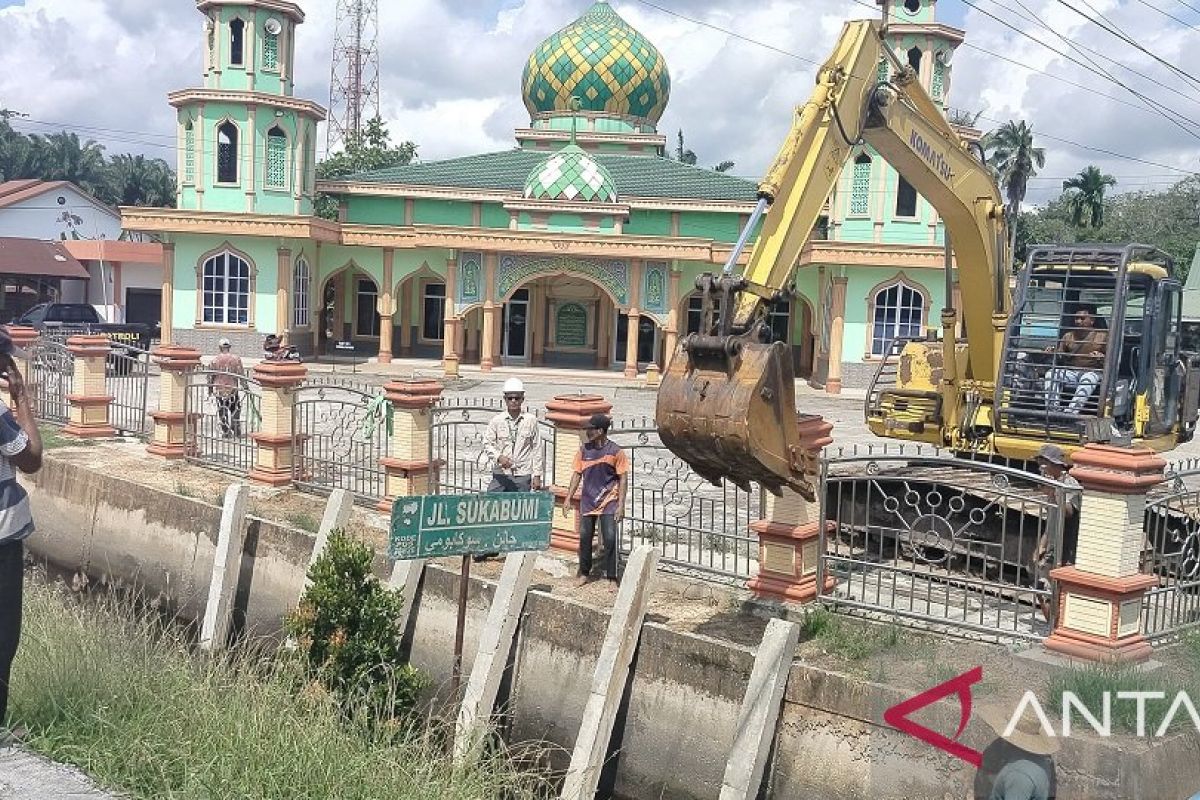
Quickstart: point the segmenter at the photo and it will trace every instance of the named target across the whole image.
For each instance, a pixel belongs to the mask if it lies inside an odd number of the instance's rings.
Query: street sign
[[[389,556],[395,561],[469,554],[543,550],[549,547],[554,498],[550,492],[513,492],[461,495],[429,495],[395,499],[392,509]]]

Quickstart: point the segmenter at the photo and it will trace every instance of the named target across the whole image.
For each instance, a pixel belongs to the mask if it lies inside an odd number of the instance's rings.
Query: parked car
[[[42,303],[34,306],[14,320],[12,324],[32,327],[39,331],[61,331],[64,335],[79,334],[102,334],[108,337],[112,343],[112,353],[108,360],[109,368],[117,374],[126,374],[134,360],[149,348],[153,331],[149,325],[132,323],[111,323],[103,322],[94,306],[86,303]]]

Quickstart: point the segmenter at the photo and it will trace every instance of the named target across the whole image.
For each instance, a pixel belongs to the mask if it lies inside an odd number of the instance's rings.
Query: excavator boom
[[[721,276],[703,275],[697,284],[704,294],[708,329],[682,338],[660,385],[656,417],[663,443],[705,477],[715,481],[724,477],[744,487],[754,481],[775,492],[786,486],[812,497],[806,460],[798,439],[793,369],[785,344],[772,342],[764,318],[767,301],[786,296],[797,261],[845,164],[863,142],[875,147],[939,212],[957,251],[961,280],[972,287],[966,320],[972,374],[987,379],[995,375],[997,341],[991,315],[1008,311],[1003,205],[997,186],[985,166],[976,160],[911,74],[902,70],[894,83],[878,84],[877,65],[885,51],[877,21],[847,22],[831,55],[817,73],[817,85],[810,99],[797,109],[789,135],[759,187],[759,211],[770,205],[746,268],[739,276],[732,273],[740,250],[735,249]],[[738,243],[744,242],[760,215],[755,213]]]

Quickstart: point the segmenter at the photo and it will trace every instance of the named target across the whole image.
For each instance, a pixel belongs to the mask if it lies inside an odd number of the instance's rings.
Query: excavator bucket
[[[698,475],[717,484],[724,477],[746,490],[754,481],[776,494],[786,485],[813,500],[814,489],[805,476],[803,454],[800,450],[795,403],[794,375],[787,347],[783,343],[763,344],[741,337],[692,337],[681,343],[660,383],[655,417],[663,444],[692,467]]]

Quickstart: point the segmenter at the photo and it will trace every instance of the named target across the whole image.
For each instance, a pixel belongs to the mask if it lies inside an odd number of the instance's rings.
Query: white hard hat
[[[219,341],[219,347],[224,348],[231,347],[232,345],[231,341],[227,338],[221,338]]]
[[[504,394],[517,393],[523,394],[525,392],[523,383],[520,379],[514,377],[506,380],[502,390]]]

